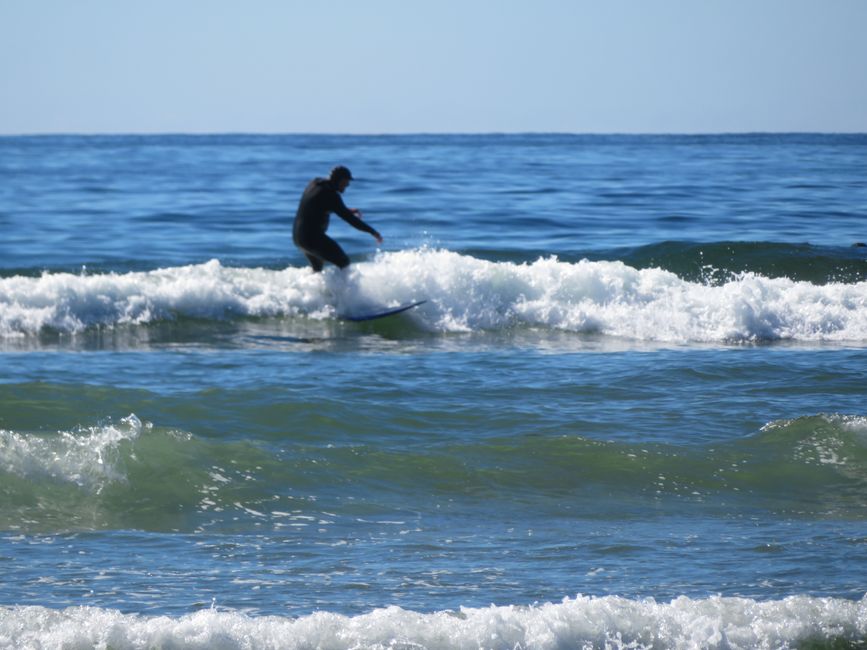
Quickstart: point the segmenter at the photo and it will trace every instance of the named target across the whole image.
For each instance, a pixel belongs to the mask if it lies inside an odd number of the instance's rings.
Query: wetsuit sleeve
[[[378,235],[377,231],[352,213],[345,205],[340,195],[335,192],[334,197],[334,204],[332,207],[332,211],[339,216],[356,229],[366,232],[373,235]]]

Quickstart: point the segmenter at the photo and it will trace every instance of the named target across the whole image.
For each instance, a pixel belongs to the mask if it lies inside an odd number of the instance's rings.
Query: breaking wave
[[[864,519],[867,496],[867,421],[863,416],[819,415],[771,422],[748,438],[707,446],[596,441],[579,435],[509,436],[462,441],[444,438],[419,449],[381,449],[362,444],[317,444],[304,437],[305,422],[287,422],[297,440],[278,440],[276,444],[238,440],[216,440],[143,422],[133,414],[121,420],[71,431],[37,433],[0,430],[0,529],[26,532],[117,529],[180,530],[219,529],[242,521],[276,531],[297,526],[320,506],[292,495],[330,495],[338,476],[341,487],[385,504],[393,494],[438,495],[445,499],[484,499],[494,509],[498,501],[516,501],[533,494],[573,502],[617,493],[655,509],[667,504],[677,510],[687,503],[709,509],[727,509],[739,498],[757,510]],[[331,503],[332,517],[353,519],[340,503]]]
[[[496,606],[424,613],[390,607],[351,617],[324,611],[297,618],[279,617],[252,617],[242,613],[207,610],[179,617],[124,614],[114,610],[86,607],[52,610],[40,607],[0,608],[0,647],[77,648],[114,648],[118,650],[161,647],[220,650],[249,648],[288,649],[314,648],[341,649],[445,649],[460,648],[521,649],[600,648],[623,649],[676,648],[860,648],[867,637],[867,601],[797,596],[775,601],[758,601],[746,598],[714,597],[703,599],[678,598],[669,602],[608,597],[579,596],[558,602],[526,606]]]
[[[317,276],[305,268],[274,269],[225,267],[217,259],[203,264],[140,272],[95,274],[45,273],[38,277],[14,276],[0,279],[0,337],[34,337],[49,331],[73,335],[90,329],[180,321],[194,328],[195,322],[245,318],[333,320],[350,313],[426,299],[427,303],[404,317],[418,330],[436,333],[494,331],[528,328],[600,335],[630,340],[673,343],[792,341],[867,344],[867,282],[818,284],[746,273],[720,283],[687,281],[672,272],[656,268],[637,269],[617,261],[564,262],[553,257],[525,263],[487,261],[449,251],[424,249],[380,254],[372,261],[355,264],[346,275],[332,269]]]

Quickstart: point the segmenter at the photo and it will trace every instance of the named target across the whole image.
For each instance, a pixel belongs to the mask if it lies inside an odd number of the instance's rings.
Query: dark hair
[[[348,180],[352,180],[352,175],[349,169],[342,165],[338,165],[332,169],[330,175],[330,179],[335,181],[344,179]]]

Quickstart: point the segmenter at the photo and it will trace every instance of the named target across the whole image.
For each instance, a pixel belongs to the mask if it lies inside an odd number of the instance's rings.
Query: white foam
[[[63,431],[50,435],[0,430],[0,462],[5,472],[36,482],[49,482],[57,484],[73,484],[98,495],[108,483],[125,481],[126,477],[119,454],[119,446],[125,441],[134,441],[150,424],[144,424],[133,414],[114,424],[108,424],[75,431]]]
[[[859,601],[801,596],[766,602],[743,598],[676,599],[667,603],[651,600],[580,596],[560,602],[531,606],[497,606],[424,614],[391,607],[352,617],[322,612],[294,619],[274,616],[252,617],[242,613],[207,610],[180,617],[134,615],[101,608],[74,607],[59,611],[38,607],[0,608],[0,648],[115,648],[119,650],[162,647],[219,650],[247,648],[293,649],[406,648],[444,649],[448,648],[545,649],[576,648],[788,648],[807,642],[863,641],[867,635],[867,598]]]
[[[620,262],[591,262],[565,263],[551,257],[528,264],[493,263],[462,256],[446,251],[400,252],[383,257],[370,273],[398,278],[402,268],[407,279],[397,289],[405,293],[410,282],[417,296],[431,296],[437,309],[432,318],[435,330],[457,330],[500,329],[516,325],[602,334],[643,341],[688,342],[747,341],[758,340],[867,341],[867,283],[816,285],[784,279],[771,279],[749,274],[718,287],[682,280],[673,273],[658,269],[637,270]]]
[[[423,249],[379,254],[374,260],[353,265],[345,275],[333,268],[319,276],[302,267],[279,270],[223,267],[216,259],[204,264],[137,273],[92,275],[45,274],[37,278],[17,276],[0,280],[0,337],[32,336],[48,328],[74,334],[90,327],[148,323],[184,316],[193,318],[272,317],[328,319],[367,305],[391,306],[425,298],[429,302],[407,314],[420,327],[433,332],[465,332],[523,327],[599,334],[631,340],[680,343],[784,340],[818,342],[867,343],[867,282],[821,285],[749,274],[716,286],[682,280],[673,273],[658,269],[636,269],[619,262],[562,262],[553,257],[529,263],[490,262],[444,250]]]
[[[0,280],[0,333],[5,335],[34,334],[45,328],[74,333],[96,325],[138,324],[173,318],[178,315],[207,319],[222,318],[233,315],[290,315],[314,312],[324,306],[322,281],[301,269],[277,271],[223,267],[216,259],[203,264],[123,274],[77,275],[65,273],[45,273],[39,278],[16,276]]]

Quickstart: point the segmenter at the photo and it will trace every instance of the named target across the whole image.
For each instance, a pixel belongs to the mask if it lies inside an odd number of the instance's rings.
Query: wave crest
[[[109,647],[123,649],[159,647],[236,649],[251,647],[281,649],[318,647],[338,649],[349,648],[537,648],[738,648],[759,647],[792,648],[808,644],[812,647],[853,647],[867,639],[867,598],[859,601],[801,596],[763,602],[747,598],[715,597],[704,599],[678,598],[670,602],[607,597],[576,596],[563,601],[529,606],[500,606],[422,613],[391,607],[352,617],[322,611],[295,619],[274,616],[253,617],[237,612],[206,610],[177,618],[144,616],[90,607],[75,607],[59,611],[38,607],[16,607],[0,609],[0,636],[15,647]]]
[[[0,337],[31,337],[47,331],[75,334],[91,328],[149,324],[178,319],[211,321],[238,318],[263,318],[331,320],[371,305],[393,305],[426,298],[427,303],[407,316],[416,327],[437,333],[511,330],[525,328],[597,334],[631,340],[672,343],[778,341],[867,343],[867,282],[817,284],[745,273],[722,284],[692,282],[659,268],[637,269],[617,261],[562,262],[553,256],[528,263],[491,262],[445,250],[419,250],[382,253],[372,261],[357,263],[346,275],[334,270],[318,275],[300,267],[277,270],[225,267],[216,259],[204,264],[121,274],[78,275],[48,272],[37,278],[18,276],[0,279]]]

